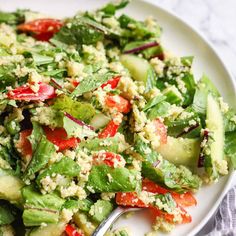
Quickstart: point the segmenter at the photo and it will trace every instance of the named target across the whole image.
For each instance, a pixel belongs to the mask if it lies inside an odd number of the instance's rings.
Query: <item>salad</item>
[[[117,11],[128,4],[128,0],[123,0],[118,3],[110,3],[95,11],[80,12],[71,18],[62,19],[53,19],[38,13],[27,10],[18,10],[14,12],[0,12],[0,200],[0,235],[58,236],[62,235],[73,236],[92,235],[97,226],[118,206],[147,208],[152,216],[153,232],[161,230],[169,232],[177,225],[191,223],[191,217],[187,211],[187,207],[197,205],[194,195],[203,184],[214,184],[223,175],[227,175],[230,169],[236,166],[236,113],[224,102],[217,89],[205,74],[196,81],[192,72],[193,56],[185,55],[180,57],[172,54],[166,49],[161,41],[162,30],[157,21],[150,17],[143,21],[139,21],[125,14],[116,15]],[[110,230],[106,235],[123,236],[131,235],[128,229]],[[146,235],[153,235],[152,231]]]

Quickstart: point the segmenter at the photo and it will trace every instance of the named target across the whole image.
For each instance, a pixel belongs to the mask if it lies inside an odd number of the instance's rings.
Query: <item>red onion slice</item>
[[[90,125],[89,125],[78,119],[69,114],[70,113],[65,112],[65,114],[64,112],[65,116],[76,123],[81,126],[85,126],[90,129],[94,131],[96,129]]]
[[[145,44],[141,46],[128,50],[124,51],[124,54],[129,54],[138,52],[152,47],[159,46],[159,43],[155,42],[152,42]]]

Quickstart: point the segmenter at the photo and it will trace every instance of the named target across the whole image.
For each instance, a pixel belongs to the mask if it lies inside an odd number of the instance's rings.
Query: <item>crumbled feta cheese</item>
[[[105,99],[107,95],[106,91],[104,90],[100,87],[101,88],[99,88],[93,92],[93,94],[104,109],[105,109]]]
[[[189,123],[190,126],[193,126],[197,124],[197,121],[195,120],[190,120]]]
[[[76,156],[76,152],[73,150],[68,150],[68,149],[64,151],[64,155],[67,157],[72,158],[70,159],[74,160]]]

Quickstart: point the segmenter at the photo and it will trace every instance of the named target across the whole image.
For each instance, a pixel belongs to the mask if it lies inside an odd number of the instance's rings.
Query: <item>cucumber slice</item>
[[[218,104],[217,98],[216,98],[209,94],[207,98],[207,105],[206,116],[207,118],[206,123],[206,127],[209,131],[210,136],[206,145],[209,147],[205,148],[204,147],[205,153],[205,159],[206,157],[205,164],[206,172],[207,172],[211,180],[214,180],[218,178],[218,173],[223,175],[228,173],[227,172],[227,162],[224,158],[224,124],[223,115],[220,109],[219,102]]]
[[[152,67],[147,60],[144,59],[137,56],[126,54],[128,55],[122,55],[120,58],[121,62],[129,71],[133,79],[137,81],[143,81],[146,88],[146,92],[147,92],[155,86],[155,75],[154,71]]]
[[[11,175],[4,171],[0,170],[0,187],[1,185],[0,192],[0,199],[3,199],[8,201],[12,203],[17,203],[21,202],[22,198],[21,193],[21,189],[24,185],[22,181],[18,178],[15,176]]]
[[[59,236],[63,234],[61,233],[63,233],[65,229],[66,223],[62,222],[58,222],[60,223],[53,224],[49,224],[46,226],[39,227],[35,229],[30,232],[29,236],[40,236],[44,235],[51,236]]]
[[[78,227],[79,228],[82,230],[85,236],[89,236],[92,235],[96,228],[98,224],[92,221],[91,220],[86,214],[79,212],[78,212],[74,214],[73,219],[75,223]]]
[[[177,138],[172,137],[168,136],[167,143],[163,145],[160,145],[157,150],[165,159],[177,165],[185,165],[191,167],[196,167],[198,158],[199,157],[200,147],[200,141],[197,139]]]
[[[90,125],[96,129],[96,130],[100,128],[102,128],[106,126],[110,120],[110,118],[109,117],[102,113],[98,113],[91,119],[90,124]]]

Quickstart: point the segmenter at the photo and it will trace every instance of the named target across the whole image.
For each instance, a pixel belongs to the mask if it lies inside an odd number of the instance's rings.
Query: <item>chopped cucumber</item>
[[[22,181],[17,177],[10,174],[0,169],[0,187],[1,185],[0,192],[0,199],[3,199],[8,201],[12,203],[19,203],[22,199],[21,193],[21,189],[24,185]]]
[[[78,212],[74,214],[73,219],[75,223],[78,227],[79,228],[82,230],[85,236],[89,236],[92,235],[95,230],[97,226],[97,223],[92,222],[87,215],[83,213]]]
[[[143,81],[146,88],[146,92],[147,92],[155,86],[155,74],[152,67],[147,60],[144,59],[140,57],[132,55],[122,55],[120,58],[121,62],[129,71],[134,80],[139,81]]]
[[[166,159],[171,162],[177,165],[186,165],[191,167],[195,167],[196,166],[199,155],[200,149],[200,141],[197,139],[177,138],[172,137],[168,136],[167,143],[159,146],[157,151]]]
[[[206,116],[207,118],[206,123],[206,127],[209,131],[209,137],[207,143],[207,148],[204,148],[205,152],[205,163],[204,165],[207,173],[208,173],[210,180],[214,180],[218,179],[218,174],[227,174],[227,162],[224,158],[224,124],[223,115],[220,109],[219,102],[218,104],[217,98],[216,98],[209,94],[207,98],[207,105]]]
[[[102,113],[99,113],[95,115],[90,122],[90,125],[96,129],[97,131],[97,129],[102,128],[107,125],[107,124],[110,120],[110,118]]]

